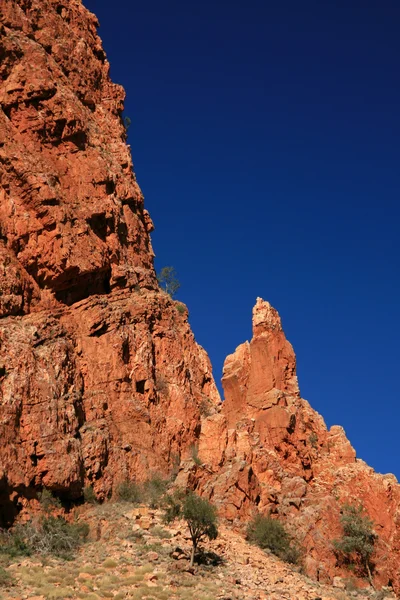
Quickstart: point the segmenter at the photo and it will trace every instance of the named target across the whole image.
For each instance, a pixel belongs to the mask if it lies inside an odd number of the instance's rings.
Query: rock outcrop
[[[178,477],[182,484],[187,482],[214,501],[223,515],[236,524],[246,520],[257,510],[264,514],[272,513],[281,518],[306,550],[305,566],[308,573],[323,582],[329,582],[339,573],[348,578],[348,572],[339,570],[333,548],[333,540],[341,536],[340,510],[346,503],[363,505],[373,521],[378,536],[375,577],[378,585],[393,584],[399,591],[400,531],[400,488],[394,475],[379,475],[358,458],[341,427],[333,426],[328,430],[321,416],[300,396],[296,375],[296,361],[294,351],[284,335],[278,313],[268,302],[258,299],[253,311],[253,339],[240,346],[225,361],[223,379],[225,399],[219,412],[203,419],[199,445],[200,466],[188,462]]]
[[[277,311],[259,298],[253,312],[253,340],[238,347],[226,360],[223,379],[225,402],[221,405],[206,352],[196,344],[188,323],[187,310],[158,288],[149,233],[153,227],[134,174],[122,118],[124,91],[109,80],[109,65],[96,32],[97,20],[78,0],[2,0],[0,20],[0,526],[11,524],[18,513],[34,503],[43,486],[51,490],[67,504],[81,499],[85,485],[91,485],[100,500],[109,496],[117,483],[125,479],[145,479],[153,471],[167,473],[182,460],[178,483],[191,485],[218,504],[221,515],[238,525],[256,511],[270,512],[284,519],[306,549],[306,572],[325,583],[340,573],[332,548],[332,540],[340,534],[339,511],[345,502],[362,502],[374,522],[378,537],[375,578],[378,584],[393,584],[400,592],[400,488],[394,476],[377,474],[358,458],[340,426],[327,429],[323,420],[299,394],[294,350],[285,337]],[[190,459],[192,444],[197,445],[202,466]]]
[[[122,119],[124,90],[109,80],[109,65],[96,32],[97,20],[78,0],[4,0],[1,7],[0,52],[0,363],[0,526],[10,523],[43,486],[48,488],[66,502],[81,498],[84,485],[92,485],[99,498],[107,498],[116,482],[129,478],[145,479],[152,470],[167,473],[200,434],[200,410],[212,410],[220,401],[206,353],[196,343],[187,321],[187,309],[159,290],[153,266],[153,254],[149,234],[153,227],[136,180]]]

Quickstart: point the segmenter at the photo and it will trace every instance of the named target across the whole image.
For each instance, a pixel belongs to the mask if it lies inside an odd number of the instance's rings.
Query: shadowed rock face
[[[262,513],[271,513],[282,519],[306,550],[305,565],[308,574],[328,583],[334,575],[341,574],[348,577],[349,573],[338,568],[331,541],[341,536],[340,509],[346,503],[362,503],[373,520],[378,537],[375,578],[378,585],[392,584],[399,590],[400,530],[400,488],[394,475],[379,475],[358,459],[342,428],[335,425],[328,430],[321,416],[312,409],[307,401],[300,398],[296,375],[296,361],[292,347],[284,336],[279,315],[268,302],[258,299],[253,311],[253,339],[240,346],[226,359],[222,381],[226,398],[219,413],[202,420],[199,455],[204,464],[201,468],[188,462],[179,475],[180,484],[187,482],[217,503],[222,514],[234,523],[245,520],[257,509]]]
[[[149,234],[153,227],[132,169],[132,162],[121,117],[125,91],[108,79],[109,66],[96,31],[97,19],[76,0],[4,0],[1,7],[0,54],[0,433],[0,482],[1,524],[8,524],[44,485],[67,501],[81,497],[84,485],[91,484],[100,498],[109,495],[115,482],[127,478],[145,478],[153,469],[166,473],[200,434],[200,406],[209,405],[210,411],[219,400],[207,354],[195,342],[187,321],[187,312],[179,312],[174,302],[158,289]]]

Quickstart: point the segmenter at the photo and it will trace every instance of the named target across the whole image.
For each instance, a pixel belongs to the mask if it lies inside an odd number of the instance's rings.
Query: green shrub
[[[257,515],[248,525],[247,530],[247,539],[256,544],[263,549],[268,549],[274,554],[287,562],[294,564],[298,563],[300,559],[300,548],[294,543],[281,522],[268,516]]]
[[[149,530],[152,535],[157,537],[161,539],[169,539],[172,537],[170,533],[159,525],[156,525]]]
[[[87,487],[86,485],[83,491],[84,502],[90,504],[97,504],[98,502],[97,498],[92,486],[88,485]]]
[[[18,525],[12,530],[0,530],[0,553],[8,556],[12,558],[19,556],[28,556],[31,554],[31,550],[24,538],[24,525]]]
[[[333,541],[336,555],[339,563],[355,571],[359,576],[367,576],[372,586],[373,585],[372,574],[374,566],[371,559],[373,554],[377,536],[373,530],[373,523],[365,511],[362,505],[357,506],[345,504],[342,509],[342,513],[340,519],[343,530],[343,536],[339,539]]]
[[[153,474],[151,478],[142,485],[142,489],[143,501],[147,504],[152,508],[159,508],[161,504],[162,499],[167,489],[168,484],[168,480],[163,479],[159,474]]]
[[[217,512],[215,507],[207,500],[192,492],[185,494],[179,491],[167,498],[167,503],[164,516],[165,522],[171,522],[177,518],[182,517],[186,522],[188,526],[192,543],[192,550],[191,554],[190,565],[193,566],[195,556],[199,543],[205,538],[214,539],[218,536],[217,519]]]
[[[40,492],[39,491],[38,498],[40,503],[42,507],[45,512],[50,512],[55,509],[61,508],[61,503],[59,499],[53,495],[51,491],[45,488]]]
[[[0,566],[0,587],[5,587],[9,586],[13,583],[13,579],[12,578],[9,574],[4,568]]]
[[[177,311],[181,314],[185,314],[186,310],[186,308],[184,304],[178,302],[177,304],[176,302],[176,307]]]
[[[66,558],[70,558],[75,550],[86,540],[89,532],[89,527],[87,523],[69,523],[61,517],[55,517],[51,516],[40,520],[37,524],[27,524],[25,527],[26,542],[31,551],[40,554],[51,554]]]
[[[140,486],[136,483],[131,481],[124,481],[117,485],[116,492],[116,496],[119,501],[128,502],[136,504],[141,503],[143,499],[142,491]]]
[[[1,552],[12,557],[20,555],[43,554],[51,554],[62,557],[70,558],[75,550],[84,542],[88,535],[89,531],[89,527],[87,523],[80,522],[70,523],[61,517],[48,516],[43,517],[36,521],[31,521],[23,525],[20,525],[10,531],[1,533],[1,542],[2,540]]]
[[[317,449],[318,445],[318,438],[317,434],[313,431],[310,435],[309,437],[309,441],[311,445],[314,449]]]

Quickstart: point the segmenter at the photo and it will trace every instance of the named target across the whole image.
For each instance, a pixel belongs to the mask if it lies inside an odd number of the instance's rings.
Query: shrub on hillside
[[[0,533],[1,548],[0,552],[9,556],[14,557],[20,555],[43,554],[51,554],[66,558],[70,558],[74,552],[87,538],[89,531],[89,527],[87,523],[70,523],[61,517],[48,516],[43,517],[36,521],[31,521],[23,525],[20,525],[9,531]]]
[[[53,510],[61,508],[61,503],[59,498],[55,497],[49,489],[43,488],[43,490],[38,493],[38,498],[40,503],[42,507],[45,512],[50,512]]]
[[[0,530],[0,554],[6,555],[12,558],[19,556],[29,556],[31,553],[31,549],[26,542],[24,535],[24,525],[19,525],[11,530]]]
[[[373,523],[366,513],[363,506],[344,505],[340,519],[343,530],[343,534],[341,538],[333,541],[333,543],[338,561],[345,566],[354,569],[360,576],[367,576],[372,586],[373,585],[372,576],[373,568],[372,557],[377,537],[373,530]]]
[[[167,489],[168,484],[168,480],[164,479],[158,474],[154,474],[148,481],[144,482],[142,487],[143,491],[143,501],[151,507],[149,508],[159,508],[161,504],[162,499]]]
[[[141,487],[136,483],[132,481],[123,481],[117,485],[116,492],[115,491],[117,500],[125,502],[129,502],[135,504],[141,503],[143,499]]]
[[[257,515],[248,525],[247,530],[247,539],[256,544],[263,549],[268,549],[274,554],[283,560],[290,563],[295,564],[299,562],[301,554],[299,549],[285,529],[281,522],[268,516]]]
[[[0,587],[5,587],[10,586],[13,582],[12,578],[6,570],[1,566],[0,567]]]
[[[119,484],[116,489],[116,494],[117,500],[137,504],[143,503],[148,505],[152,508],[158,508],[161,504],[161,500],[165,493],[169,482],[157,473],[151,476],[150,479],[141,484],[131,481],[124,481]]]
[[[88,485],[87,487],[86,485],[83,491],[84,502],[90,504],[97,504],[98,502],[97,498],[92,486]]]

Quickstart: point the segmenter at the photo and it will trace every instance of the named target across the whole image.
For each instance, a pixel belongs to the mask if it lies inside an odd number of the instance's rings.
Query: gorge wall
[[[376,583],[392,583],[399,590],[400,530],[400,489],[393,475],[380,476],[359,460],[340,426],[327,429],[323,420],[299,394],[294,351],[283,332],[279,315],[266,301],[258,300],[253,313],[253,339],[240,346],[225,362],[223,381],[225,400],[221,405],[206,353],[195,341],[187,321],[187,310],[159,289],[155,275],[150,235],[153,226],[134,175],[122,117],[124,91],[109,80],[109,66],[96,30],[98,21],[78,0],[3,0],[0,20],[0,526],[9,525],[36,501],[38,492],[45,486],[67,503],[81,499],[84,486],[90,484],[101,501],[110,495],[116,483],[128,478],[144,479],[152,470],[166,474],[181,460],[177,482],[195,488],[218,505],[221,514],[235,524],[246,521],[255,509],[282,517],[307,550],[305,565],[309,574],[327,582],[338,572],[331,540],[340,534],[339,515],[344,502],[362,502],[374,522],[379,539],[376,558]],[[192,444],[197,444],[202,465],[195,464],[190,457]]]
[[[134,175],[122,117],[124,90],[109,80],[109,65],[96,32],[97,20],[78,0],[6,0],[2,3],[0,39],[0,414],[0,479],[1,525],[9,524],[44,485],[67,502],[80,498],[85,485],[91,484],[100,499],[109,495],[115,482],[130,477],[145,478],[152,470],[167,473],[198,436],[200,429],[200,406],[210,405],[210,409],[220,401],[206,353],[196,343],[187,321],[187,309],[159,290],[153,266],[153,254],[149,234],[153,226]]]

